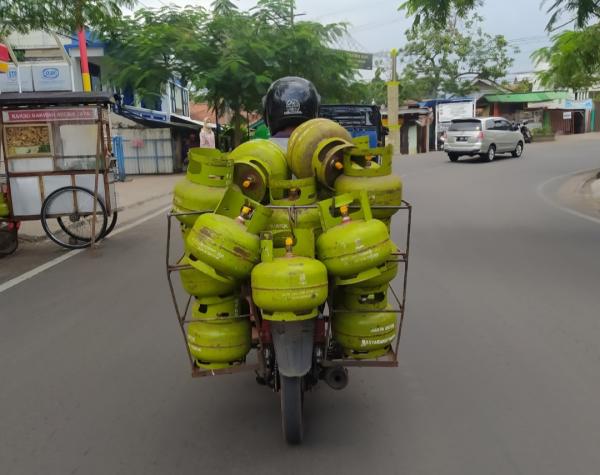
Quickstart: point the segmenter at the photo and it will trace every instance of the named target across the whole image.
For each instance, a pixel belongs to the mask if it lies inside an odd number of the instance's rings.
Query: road
[[[251,374],[196,380],[190,379],[182,341],[172,310],[164,272],[165,219],[158,216],[105,242],[101,250],[81,253],[0,294],[0,474],[294,474],[299,473],[476,475],[487,474],[593,474],[600,468],[600,246],[600,223],[569,214],[543,199],[545,181],[579,170],[598,167],[599,137],[530,146],[522,158],[483,163],[468,160],[452,164],[441,154],[399,160],[396,169],[405,176],[405,195],[415,206],[413,246],[410,265],[407,314],[398,369],[352,369],[349,387],[337,393],[322,385],[306,398],[307,433],[304,446],[288,448],[281,439],[277,396],[256,385]]]

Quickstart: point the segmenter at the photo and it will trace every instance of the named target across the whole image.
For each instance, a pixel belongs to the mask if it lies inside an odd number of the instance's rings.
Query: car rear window
[[[456,121],[451,123],[449,130],[452,131],[481,131],[481,121]]]

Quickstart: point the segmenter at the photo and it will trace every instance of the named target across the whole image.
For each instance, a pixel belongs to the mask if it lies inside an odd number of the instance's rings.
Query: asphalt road
[[[182,339],[172,311],[164,271],[165,224],[160,216],[114,237],[95,253],[84,252],[0,294],[0,474],[273,474],[294,473],[478,475],[485,474],[592,474],[600,471],[600,225],[551,206],[541,195],[540,185],[555,177],[599,165],[600,139],[587,138],[530,146],[521,159],[500,159],[490,164],[467,161],[451,164],[441,153],[398,161],[397,170],[405,175],[406,198],[415,205],[413,244],[410,266],[407,313],[399,369],[352,369],[350,385],[340,393],[323,385],[306,397],[307,434],[304,446],[289,447],[281,440],[278,397],[255,383],[251,374],[198,380],[190,379]]]

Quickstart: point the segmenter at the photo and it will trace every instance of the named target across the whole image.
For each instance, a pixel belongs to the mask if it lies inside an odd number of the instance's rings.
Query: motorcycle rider
[[[263,100],[265,122],[270,129],[271,139],[286,152],[289,138],[294,129],[308,120],[318,117],[320,102],[320,96],[312,82],[304,78],[293,76],[287,76],[274,81],[270,86]]]

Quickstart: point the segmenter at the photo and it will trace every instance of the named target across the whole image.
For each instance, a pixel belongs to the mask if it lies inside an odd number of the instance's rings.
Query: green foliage
[[[600,83],[600,23],[577,31],[566,31],[554,37],[552,45],[538,50],[533,53],[532,57],[536,63],[544,66],[545,70],[538,74],[543,85],[550,88],[571,88],[577,90],[586,89]]]
[[[423,22],[429,22],[444,26],[455,12],[461,17],[466,16],[470,11],[481,5],[482,0],[407,0],[399,6],[410,15],[414,15],[416,24]],[[550,30],[555,27],[558,19],[564,17],[573,18],[578,29],[600,17],[600,3],[596,0],[542,0],[542,5],[549,5],[547,11],[551,16],[546,29]]]
[[[384,70],[382,66],[378,66],[375,71],[375,74],[372,80],[368,81],[356,81],[350,84],[345,92],[345,97],[339,102],[362,104],[370,104],[381,105],[387,103],[387,86],[385,81],[382,77]]]
[[[546,126],[544,126],[545,127],[531,129],[531,132],[533,136],[550,136],[554,135],[554,133],[550,127]]]
[[[443,26],[452,15],[457,14],[461,17],[465,16],[473,9],[481,4],[481,0],[407,0],[400,5],[399,9],[404,10],[410,15],[415,17],[414,24],[418,25],[422,23],[432,23]]]
[[[103,34],[110,41],[109,54],[111,66],[108,75],[110,81],[121,88],[132,87],[146,96],[157,96],[173,73],[192,85],[196,98],[207,101],[218,112],[232,112],[233,140],[237,144],[242,138],[243,111],[259,111],[262,107],[261,100],[272,80],[288,75],[298,75],[313,81],[325,101],[339,101],[351,86],[354,72],[346,55],[331,48],[331,43],[346,32],[345,24],[324,25],[312,22],[301,22],[291,25],[290,8],[294,5],[288,0],[260,0],[250,11],[241,11],[231,0],[214,0],[209,10],[198,7],[181,8],[170,6],[155,10],[141,9],[133,17],[114,22]]]
[[[404,67],[400,79],[402,98],[415,99],[437,97],[450,94],[466,95],[473,91],[472,80],[476,77],[495,80],[504,76],[514,61],[511,57],[507,40],[501,35],[493,36],[484,32],[481,26],[481,18],[477,15],[468,15],[462,19],[455,15],[443,30],[430,21],[417,24],[406,32],[407,43],[400,51],[399,56]],[[514,47],[513,52],[519,51]]]
[[[118,18],[122,15],[121,7],[133,7],[135,0],[0,0],[0,36],[4,36],[13,31],[24,33],[31,30],[40,29],[53,29],[70,33],[75,31],[82,25],[94,27],[103,27],[113,19]]]
[[[181,77],[184,82],[195,74],[195,63],[208,59],[207,49],[201,29],[208,18],[208,13],[200,8],[173,9],[166,7],[157,10],[137,10],[133,17],[127,17],[112,23],[109,30],[101,33],[108,42],[105,75],[110,83],[120,89],[133,88],[143,99],[152,101],[161,96],[168,81],[175,75]]]
[[[502,81],[501,85],[514,93],[527,93],[532,92],[533,88],[533,83],[527,79],[522,79],[524,80],[512,82],[506,81]]]

